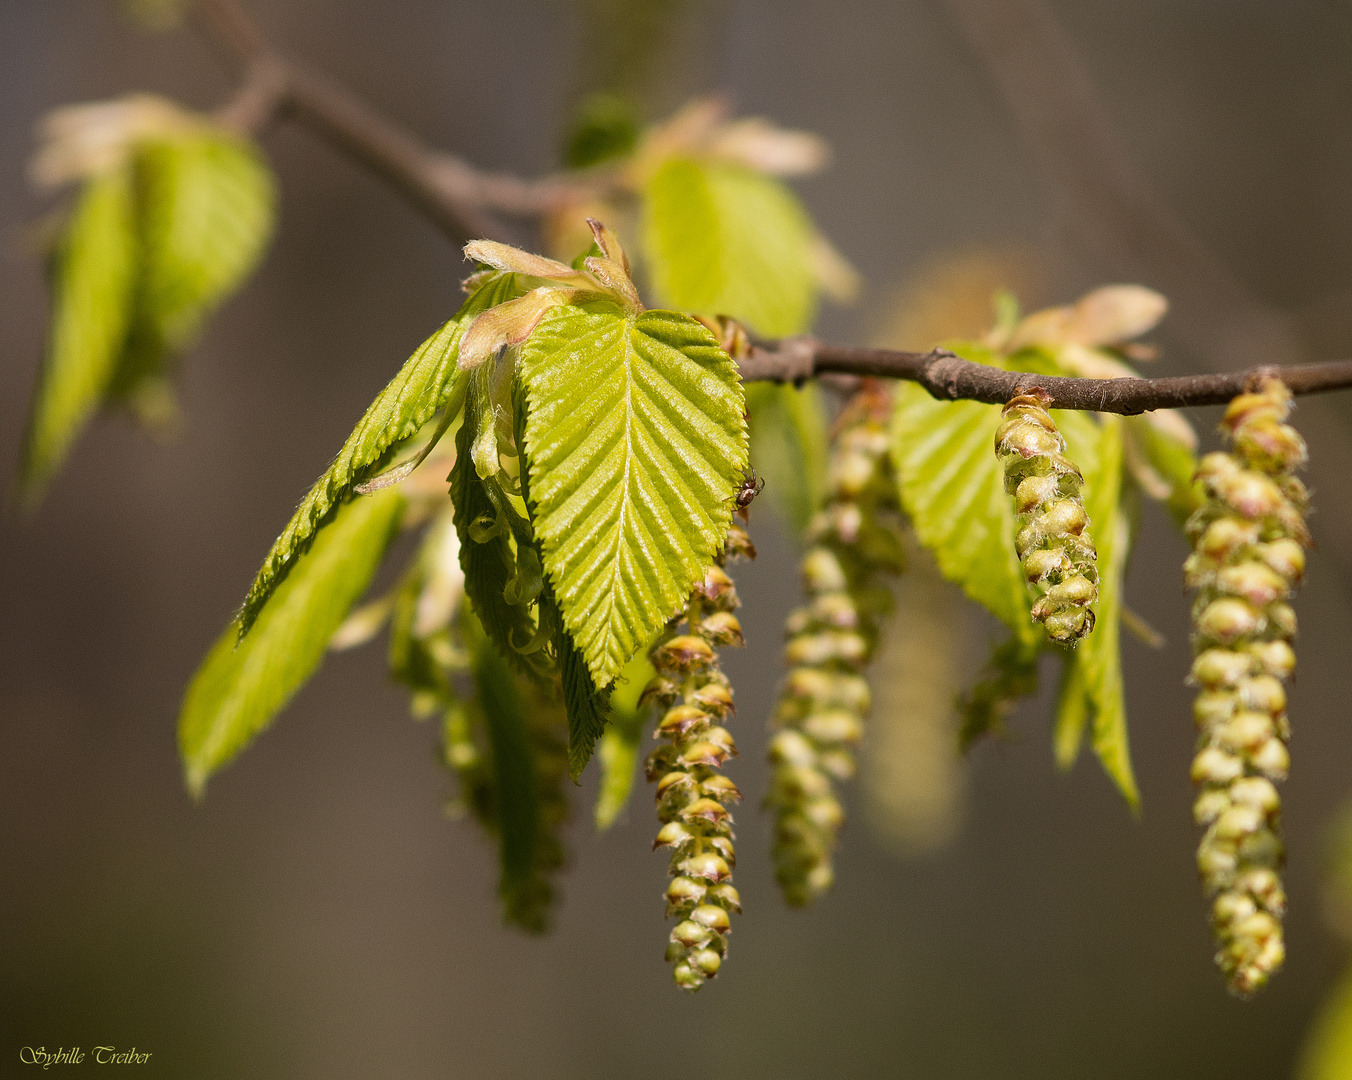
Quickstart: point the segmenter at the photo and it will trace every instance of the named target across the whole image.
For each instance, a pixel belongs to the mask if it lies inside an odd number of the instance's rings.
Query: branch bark
[[[1037,386],[1051,394],[1051,408],[1093,411],[1132,415],[1151,410],[1224,404],[1266,376],[1280,378],[1296,396],[1352,388],[1352,360],[1285,366],[1260,366],[1237,372],[1158,378],[1095,379],[1063,377],[1006,370],[968,361],[944,350],[922,353],[833,345],[801,337],[758,346],[740,363],[743,379],[797,382],[827,373],[893,378],[917,382],[938,400],[972,400],[999,405]]]
[[[605,191],[614,178],[604,170],[532,181],[480,171],[457,157],[433,149],[335,83],[288,60],[272,46],[237,0],[197,0],[195,11],[209,36],[245,72],[240,92],[217,115],[222,122],[242,131],[256,131],[277,114],[290,114],[397,189],[455,243],[474,238],[511,239],[488,211],[536,215],[583,194]],[[739,363],[744,379],[799,383],[823,375],[875,376],[916,381],[938,400],[970,399],[999,405],[1036,386],[1048,391],[1056,408],[1132,414],[1155,409],[1224,404],[1262,375],[1280,377],[1296,395],[1352,388],[1352,360],[1282,367],[1257,367],[1238,372],[1154,379],[1079,379],[1015,372],[972,363],[947,352],[915,353],[825,344],[804,336],[756,346]]]

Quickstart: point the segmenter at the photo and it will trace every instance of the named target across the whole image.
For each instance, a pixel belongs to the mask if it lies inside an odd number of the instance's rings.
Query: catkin
[[[1281,879],[1280,799],[1274,783],[1286,778],[1289,765],[1285,683],[1294,671],[1295,614],[1288,602],[1302,579],[1309,536],[1304,519],[1309,497],[1293,472],[1307,460],[1303,438],[1285,422],[1291,408],[1291,393],[1279,380],[1269,379],[1231,402],[1222,421],[1232,449],[1204,456],[1197,472],[1206,500],[1186,525],[1194,549],[1184,566],[1186,584],[1198,592],[1192,611],[1195,657],[1189,680],[1200,688],[1193,707],[1200,738],[1190,774],[1198,789],[1193,818],[1205,829],[1197,854],[1199,872],[1212,905],[1211,916],[1218,947],[1215,959],[1235,993],[1245,997],[1260,989],[1285,960],[1282,923],[1286,899]]]
[[[717,974],[727,953],[730,914],[741,912],[739,894],[730,881],[735,862],[733,822],[726,805],[741,799],[736,785],[719,771],[726,760],[738,754],[732,736],[722,723],[735,711],[729,682],[719,668],[716,647],[744,644],[735,609],[740,605],[735,586],[723,568],[730,557],[754,558],[755,550],[745,531],[734,524],[729,530],[724,550],[691,595],[683,616],[686,632],[678,635],[679,619],[672,624],[672,633],[654,646],[649,654],[657,673],[645,689],[640,703],[655,703],[663,712],[654,736],[665,741],[647,757],[645,768],[649,782],[656,781],[657,815],[662,824],[653,846],[673,848],[669,869],[671,877],[665,896],[667,915],[678,920],[670,934],[666,955],[677,985],[693,992]]]
[[[773,850],[777,879],[788,904],[806,905],[830,887],[834,875],[832,855],[844,814],[833,785],[855,775],[853,748],[861,740],[871,692],[862,674],[877,644],[877,618],[890,609],[891,595],[878,576],[902,571],[902,549],[898,532],[886,516],[896,508],[896,490],[889,467],[887,419],[892,399],[884,385],[870,380],[850,402],[838,421],[829,470],[829,501],[808,527],[809,548],[801,563],[807,604],[791,613],[787,622],[786,662],[790,669],[772,720],[778,730],[769,743],[771,778],[767,804],[775,814]]]
[[[1006,492],[1015,498],[1017,516],[1015,547],[1033,596],[1032,617],[1043,624],[1050,639],[1072,645],[1092,630],[1095,619],[1093,605],[1099,596],[1095,546],[1086,531],[1089,521],[1081,495],[1083,479],[1079,469],[1065,455],[1066,445],[1046,407],[1051,397],[1038,388],[1009,400],[995,438],[995,450],[1004,470]]]

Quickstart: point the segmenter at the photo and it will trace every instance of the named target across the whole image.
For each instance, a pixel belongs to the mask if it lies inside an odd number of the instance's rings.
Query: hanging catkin
[[[890,609],[891,596],[881,577],[902,570],[902,546],[889,513],[896,510],[896,487],[889,468],[887,423],[892,397],[885,385],[870,379],[848,404],[837,423],[828,477],[828,502],[807,529],[810,546],[801,563],[807,604],[789,615],[785,656],[789,670],[773,720],[778,730],[768,746],[772,773],[767,804],[776,814],[773,847],[777,879],[789,904],[805,905],[829,888],[833,880],[833,850],[844,816],[833,783],[855,775],[853,748],[860,740],[870,701],[870,689],[862,674],[877,644],[877,618]]]
[[[739,623],[733,611],[740,605],[734,585],[723,568],[728,558],[754,558],[755,550],[744,530],[734,525],[729,530],[724,551],[691,595],[683,616],[686,632],[667,637],[653,647],[649,654],[657,674],[644,690],[643,699],[663,710],[655,736],[665,741],[645,761],[648,780],[656,782],[657,813],[662,825],[653,846],[672,848],[666,914],[678,920],[669,937],[666,960],[674,964],[673,978],[680,987],[693,992],[717,974],[727,953],[730,914],[741,912],[739,894],[730,882],[735,863],[732,818],[725,807],[741,798],[736,785],[719,771],[727,758],[738,755],[731,733],[721,724],[735,711],[729,682],[719,668],[716,647],[744,644]]]
[[[1308,494],[1293,472],[1306,461],[1306,444],[1286,420],[1291,408],[1291,394],[1281,381],[1270,379],[1230,402],[1222,422],[1232,449],[1204,456],[1197,472],[1206,500],[1186,526],[1195,549],[1184,565],[1186,584],[1197,591],[1193,612],[1195,658],[1189,679],[1200,688],[1193,709],[1200,737],[1191,772],[1199,791],[1194,807],[1195,822],[1206,829],[1197,852],[1199,872],[1212,906],[1212,920],[1218,946],[1216,961],[1237,994],[1252,995],[1282,965],[1285,955],[1281,924],[1286,898],[1279,876],[1283,856],[1276,782],[1286,778],[1289,764],[1285,683],[1293,673],[1296,620],[1288,601],[1301,581],[1309,537],[1304,520]]]
[[[1042,623],[1052,640],[1073,645],[1093,629],[1098,583],[1095,547],[1086,530],[1089,522],[1081,495],[1083,479],[1079,470],[1065,455],[1066,445],[1046,407],[1051,398],[1039,388],[1011,399],[1004,408],[1003,419],[996,433],[995,449],[1004,469],[1006,491],[1014,497],[1018,516],[1015,547],[1033,596],[1032,617]]]

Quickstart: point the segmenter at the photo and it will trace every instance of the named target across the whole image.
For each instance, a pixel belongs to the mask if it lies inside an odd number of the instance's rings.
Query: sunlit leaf
[[[780,336],[803,332],[811,324],[816,307],[815,231],[800,203],[782,182],[731,161],[672,158],[653,173],[643,192],[643,246],[654,292],[663,304],[704,315],[731,315],[763,335]]]
[[[518,367],[530,403],[524,439],[535,532],[565,625],[587,663],[597,687],[604,688],[686,599],[724,542],[735,494],[747,465],[744,400],[735,366],[702,324],[676,312],[652,311],[628,318],[614,304],[598,303],[553,310],[522,348]]]
[[[186,692],[179,723],[179,743],[190,791],[200,796],[209,777],[228,762],[266,726],[320,664],[333,633],[366,588],[396,530],[404,505],[403,497],[393,489],[357,500],[343,507],[259,613],[252,633],[240,642],[237,624],[232,623],[215,643]]]
[[[127,169],[118,169],[89,180],[64,231],[52,268],[54,294],[51,333],[45,363],[32,405],[21,465],[20,483],[25,497],[32,501],[61,464],[84,424],[106,395],[124,345],[131,309],[136,247],[130,178]]]
[[[464,391],[464,379],[457,378],[456,359],[466,317],[518,294],[513,276],[508,275],[488,280],[466,302],[458,314],[424,342],[371,404],[331,465],[311,488],[268,554],[248,594],[240,615],[240,633],[246,635],[265,602],[336,509],[350,498],[356,485],[378,472],[389,451],[418,432],[441,407],[456,411]]]

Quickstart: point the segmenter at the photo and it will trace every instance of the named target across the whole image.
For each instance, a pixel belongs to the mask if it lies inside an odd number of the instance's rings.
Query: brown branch
[[[280,111],[287,111],[393,186],[457,243],[470,238],[502,238],[502,229],[485,211],[491,209],[521,215],[538,214],[586,192],[604,191],[616,178],[605,170],[533,181],[482,172],[452,155],[435,151],[336,84],[285,60],[271,45],[236,0],[197,0],[196,12],[211,38],[246,70],[242,88],[217,116],[241,131],[255,130]],[[1222,404],[1241,392],[1258,375],[1277,375],[1298,395],[1352,388],[1352,360],[1284,367],[1261,367],[1239,372],[1155,379],[1078,379],[1014,372],[969,362],[947,352],[915,353],[824,344],[806,336],[758,345],[739,364],[744,379],[800,383],[809,378],[837,375],[874,376],[916,381],[938,400],[967,399],[999,404],[1036,385],[1051,394],[1053,407],[1130,414],[1156,409]]]
[[[1156,409],[1224,404],[1262,377],[1279,377],[1297,396],[1352,388],[1352,359],[1284,367],[1264,366],[1237,372],[1176,377],[1097,379],[1061,377],[1006,370],[968,361],[944,350],[921,353],[832,345],[801,337],[755,347],[740,365],[744,379],[798,382],[830,372],[916,381],[939,400],[972,400],[1001,405],[1017,394],[1038,386],[1052,395],[1051,407],[1132,415]]]

